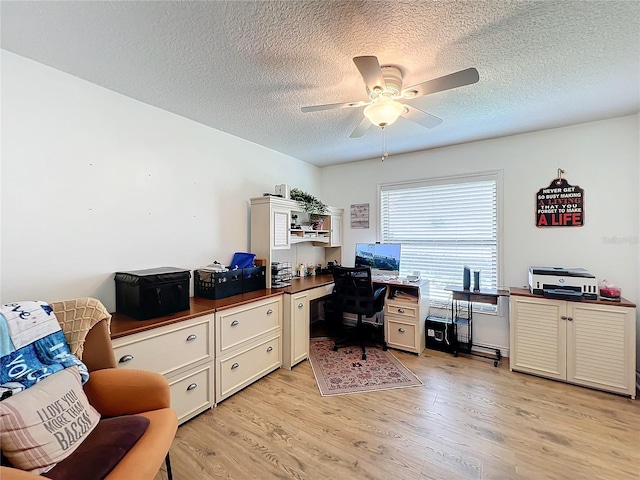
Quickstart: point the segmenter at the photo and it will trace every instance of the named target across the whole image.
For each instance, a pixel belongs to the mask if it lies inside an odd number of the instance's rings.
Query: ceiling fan
[[[360,56],[352,58],[365,82],[369,101],[357,101],[302,107],[301,111],[306,112],[366,106],[364,110],[364,118],[350,135],[351,138],[361,137],[372,124],[377,125],[383,129],[397,120],[400,115],[428,128],[432,128],[443,122],[440,118],[408,105],[404,101],[410,99],[475,83],[479,80],[478,71],[473,67],[404,88],[402,71],[399,67],[392,65],[380,66],[377,56]]]

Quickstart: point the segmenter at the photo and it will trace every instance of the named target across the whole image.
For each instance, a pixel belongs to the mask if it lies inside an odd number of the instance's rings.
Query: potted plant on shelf
[[[300,205],[303,211],[309,214],[309,220],[314,230],[320,230],[328,209],[328,206],[314,196],[297,188],[293,188],[290,193],[290,198],[298,202]]]

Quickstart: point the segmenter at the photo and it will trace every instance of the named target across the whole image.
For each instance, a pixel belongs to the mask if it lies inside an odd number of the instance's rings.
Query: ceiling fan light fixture
[[[404,106],[400,103],[383,96],[376,99],[364,109],[364,114],[372,124],[377,125],[383,128],[394,123],[397,119],[404,111]]]

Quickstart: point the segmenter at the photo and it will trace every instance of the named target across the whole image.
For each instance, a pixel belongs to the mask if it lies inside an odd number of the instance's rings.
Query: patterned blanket
[[[40,301],[30,301],[3,305],[0,309],[0,393],[2,399],[27,388],[59,370],[72,366],[78,366],[84,384],[88,379],[88,370],[78,357],[82,356],[85,338],[87,333],[93,325],[102,319],[110,320],[110,316],[102,304],[97,299],[83,298],[75,300],[55,303],[51,305]]]

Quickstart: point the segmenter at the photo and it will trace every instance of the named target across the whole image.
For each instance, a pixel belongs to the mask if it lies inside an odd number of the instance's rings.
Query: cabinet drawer
[[[174,379],[170,380],[171,402],[172,408],[176,411],[179,423],[182,423],[199,413],[213,406],[212,365],[208,364],[194,372],[179,376]]]
[[[156,372],[166,375],[179,369],[208,358],[212,357],[211,339],[212,315],[195,318],[187,325],[183,322],[124,337],[113,341],[113,348],[118,368],[127,368],[147,370]]]
[[[419,306],[417,305],[388,301],[385,306],[385,315],[390,315],[394,317],[401,317],[407,320],[413,319],[417,321],[419,318]]]
[[[417,339],[417,324],[403,322],[390,319],[385,319],[387,327],[387,342],[389,346],[416,351],[418,350]]]
[[[282,362],[281,351],[281,337],[279,335],[270,339],[222,360],[217,361],[218,368],[216,375],[218,388],[217,390],[216,401],[220,401],[280,366]]]
[[[218,313],[216,336],[217,354],[222,354],[238,346],[242,343],[254,339],[263,334],[280,330],[282,322],[282,299],[273,300],[242,306]]]

